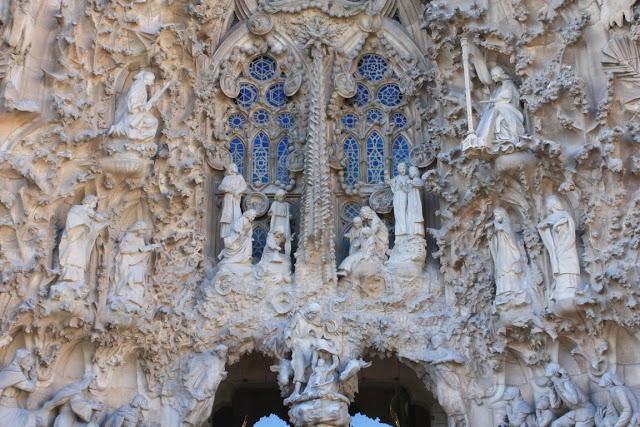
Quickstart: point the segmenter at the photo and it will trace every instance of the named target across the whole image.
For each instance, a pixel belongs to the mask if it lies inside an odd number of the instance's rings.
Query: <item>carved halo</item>
[[[257,12],[249,18],[248,27],[249,31],[256,35],[264,35],[268,33],[273,27],[273,18],[269,14],[262,12]]]
[[[287,163],[287,169],[292,172],[301,172],[304,168],[304,152],[300,149],[295,149],[288,155],[286,165]]]
[[[409,158],[410,164],[419,168],[423,168],[427,167],[432,164],[435,159],[435,151],[430,145],[422,144],[415,147],[410,151]]]
[[[260,217],[264,215],[267,211],[269,207],[269,201],[267,197],[263,194],[259,192],[253,192],[248,194],[243,198],[242,203],[243,211],[247,210],[252,209],[256,211],[256,217]]]
[[[393,205],[393,192],[388,188],[384,188],[376,191],[371,194],[369,200],[369,204],[372,209],[377,213],[381,214],[385,214],[391,212]]]
[[[220,147],[215,147],[211,150],[208,150],[206,159],[209,166],[216,170],[224,170],[232,161],[232,157],[230,152],[226,148]]]

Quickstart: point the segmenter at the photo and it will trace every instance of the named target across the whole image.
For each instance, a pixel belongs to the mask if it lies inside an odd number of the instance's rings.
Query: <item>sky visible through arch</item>
[[[393,427],[388,424],[383,423],[378,421],[378,419],[374,420],[363,415],[359,413],[354,415],[352,421],[350,425],[352,427]],[[290,425],[275,415],[272,414],[267,417],[261,418],[253,427],[290,427]]]

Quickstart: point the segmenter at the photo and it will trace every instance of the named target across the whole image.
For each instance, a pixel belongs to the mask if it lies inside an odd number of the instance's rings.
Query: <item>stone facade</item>
[[[384,366],[395,366],[394,379],[431,396],[428,410],[431,426],[639,426],[640,414],[640,145],[640,8],[632,0],[512,1],[268,0],[6,0],[0,3],[0,352],[0,426],[209,426],[213,409],[230,396],[230,386],[248,378],[233,368],[258,357],[265,361],[264,382],[278,386],[292,426],[347,426],[360,386],[384,379]]]

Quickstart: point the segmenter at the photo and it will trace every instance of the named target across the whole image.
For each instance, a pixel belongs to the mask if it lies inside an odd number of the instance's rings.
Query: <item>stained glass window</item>
[[[246,122],[245,116],[239,113],[234,113],[229,116],[228,121],[229,127],[233,130],[241,130],[244,126]]]
[[[358,71],[361,76],[368,79],[371,82],[375,83],[379,81],[383,78],[386,73],[388,68],[387,63],[381,56],[369,54],[370,55],[363,55],[358,62]]]
[[[409,149],[407,141],[401,134],[395,140],[392,147],[393,167],[393,176],[398,175],[397,168],[400,163],[408,163]]]
[[[367,140],[367,182],[370,184],[377,184],[384,181],[385,162],[384,159],[384,142],[380,134],[374,131]]]
[[[267,81],[273,78],[276,74],[276,69],[277,67],[276,62],[273,58],[266,56],[258,56],[250,62],[249,67],[249,72],[251,76],[255,79],[259,81]]]
[[[284,83],[278,83],[269,87],[266,92],[266,99],[269,104],[275,107],[281,107],[285,105],[288,100],[284,93]]]
[[[361,107],[367,104],[370,100],[371,95],[369,89],[361,83],[357,84],[357,89],[356,93],[354,97],[347,100],[347,103],[352,106],[356,105]]]
[[[378,109],[372,109],[367,112],[367,121],[372,124],[380,123],[382,122],[384,117],[382,112]]]
[[[258,226],[253,230],[252,237],[253,240],[252,245],[252,253],[253,263],[259,262],[262,256],[264,249],[266,246],[267,234],[263,228]]]
[[[279,126],[283,129],[287,129],[287,130],[292,128],[295,122],[294,118],[292,114],[288,112],[284,112],[286,113],[281,113],[278,117],[278,122]]]
[[[257,124],[262,125],[267,123],[269,119],[269,113],[265,110],[263,109],[259,109],[261,110],[256,110],[253,114],[253,121]]]
[[[391,121],[394,126],[398,129],[402,129],[406,126],[408,121],[406,116],[404,114],[400,113],[395,113],[392,117]]]
[[[345,140],[343,144],[343,148],[345,156],[347,160],[347,164],[344,170],[344,183],[348,185],[353,185],[358,182],[359,174],[359,150],[357,141],[351,136],[348,136]]]
[[[255,137],[253,142],[252,159],[252,182],[262,184],[269,182],[269,140],[265,133],[259,132]]]
[[[347,128],[351,129],[355,127],[358,123],[359,119],[358,118],[355,114],[350,113],[343,116],[342,121],[343,125]]]
[[[284,137],[278,145],[277,150],[277,173],[276,179],[282,183],[288,183],[288,172],[286,163],[289,152],[288,149],[289,141],[288,137]]]
[[[393,83],[382,86],[379,90],[377,95],[379,99],[383,105],[391,107],[396,106],[401,102],[402,98],[402,94],[398,85]]]
[[[238,166],[238,170],[239,174],[244,175],[244,155],[245,151],[243,142],[238,138],[233,138],[230,143],[230,150],[233,162]]]
[[[237,99],[236,97],[238,105],[244,108],[249,108],[257,101],[258,97],[258,92],[257,88],[253,85],[248,83],[240,83],[240,90]]]
[[[360,207],[357,203],[353,202],[347,202],[343,207],[343,213],[342,215],[343,219],[351,221],[357,216],[359,215],[360,211]]]

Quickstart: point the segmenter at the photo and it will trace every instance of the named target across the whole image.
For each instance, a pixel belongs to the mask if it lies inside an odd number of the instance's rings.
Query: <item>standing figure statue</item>
[[[398,175],[390,180],[388,174],[385,174],[385,183],[390,186],[393,193],[393,206],[395,222],[395,236],[403,236],[409,234],[408,210],[409,196],[409,191],[412,185],[410,177],[407,174],[408,168],[406,163],[400,163],[397,167]]]
[[[307,382],[307,376],[306,372],[312,365],[312,361],[316,344],[323,334],[323,329],[320,319],[321,306],[316,303],[311,303],[308,307],[297,312],[291,320],[285,331],[285,341],[287,345],[292,351],[292,360],[291,365],[294,372],[294,390],[292,395],[300,394],[302,384]]]
[[[189,401],[186,406],[188,407],[188,412],[185,418],[187,425],[199,426],[204,424],[209,416],[213,405],[216,391],[221,381],[225,379],[227,375],[225,368],[227,359],[228,349],[225,345],[221,344],[209,351],[194,356],[187,361],[184,367],[183,383],[190,397]]]
[[[370,254],[382,260],[386,258],[387,251],[389,246],[388,231],[387,227],[371,208],[368,205],[361,208],[361,216],[363,219],[364,225],[370,229],[371,235],[371,244],[367,243],[365,246],[371,251]]]
[[[244,177],[238,173],[238,166],[234,163],[230,163],[226,169],[226,174],[218,189],[224,193],[222,211],[220,221],[220,236],[224,239],[235,220],[242,216],[240,204],[242,196],[248,187]]]
[[[19,396],[24,392],[30,393],[36,391],[37,375],[37,368],[35,364],[35,360],[31,353],[25,349],[18,349],[11,362],[0,370],[0,424],[8,426],[35,427],[40,424],[38,418],[30,411],[20,408],[18,401]]]
[[[8,45],[14,48],[20,53],[25,53],[29,48],[31,44],[35,27],[35,13],[34,0],[12,0],[11,15],[10,21],[5,30],[5,40]]]
[[[511,79],[501,67],[496,66],[491,69],[491,78],[499,84],[492,95],[491,99],[480,102],[488,104],[477,127],[476,133],[481,145],[486,145],[491,153],[512,153],[519,144],[519,137],[524,134],[524,117],[520,109],[520,96],[517,88]]]
[[[523,399],[519,387],[508,387],[503,396],[506,403],[505,407],[506,417],[509,426],[514,427],[536,427],[535,410]]]
[[[304,393],[313,393],[320,394],[329,392],[338,393],[338,380],[339,376],[337,370],[340,363],[336,348],[331,342],[324,339],[319,339],[316,343],[313,352],[312,363],[313,371],[305,388]],[[326,358],[330,358],[332,363],[328,364]]]
[[[110,223],[105,218],[96,212],[98,198],[94,195],[87,195],[83,200],[81,205],[77,205],[71,208],[68,213],[65,226],[59,246],[59,260],[61,272],[57,285],[52,286],[52,297],[63,289],[67,282],[71,283],[76,299],[84,298],[86,292],[85,273],[88,268],[94,245],[100,231]]]
[[[227,230],[227,234],[224,238],[224,248],[218,257],[221,259],[218,266],[234,264],[240,264],[251,265],[252,261],[252,238],[253,228],[252,224],[256,216],[256,212],[252,208],[243,213],[240,217],[236,219],[231,228]]]
[[[338,276],[346,276],[352,272],[353,268],[362,257],[362,251],[364,246],[363,237],[363,219],[359,216],[355,216],[352,221],[352,227],[344,236],[349,239],[350,243],[349,250],[349,254],[340,264],[337,272]]]
[[[599,386],[609,392],[609,407],[616,412],[612,414],[616,422],[611,424],[615,427],[640,426],[640,393],[629,387],[625,386],[624,381],[614,372],[607,372],[600,378]]]
[[[134,76],[134,80],[125,98],[126,103],[124,110],[108,131],[108,135],[125,138],[135,141],[141,142],[145,142],[155,137],[158,126],[158,121],[150,112],[150,110],[160,96],[169,87],[170,81],[150,99],[148,99],[147,90],[147,86],[153,85],[155,78],[154,74],[148,71],[142,71]]]
[[[575,224],[569,212],[565,211],[559,198],[552,194],[546,199],[546,204],[549,214],[538,226],[541,237],[550,257],[555,287],[553,295],[560,296],[573,297],[580,278],[580,268],[576,246]]]
[[[546,366],[545,375],[548,380],[547,386],[550,388],[550,400],[552,408],[557,409],[561,407],[563,403],[569,408],[569,412],[551,423],[551,427],[592,427],[594,424],[595,408],[584,391],[569,375],[562,367],[555,363],[550,363]]]
[[[493,235],[490,241],[490,248],[494,263],[494,267],[496,284],[496,297],[503,296],[518,291],[522,280],[523,272],[520,252],[518,247],[511,227],[511,223],[507,211],[503,208],[494,208]]]
[[[101,403],[95,401],[91,395],[90,390],[94,390],[97,388],[96,379],[96,374],[90,371],[86,371],[81,381],[67,385],[63,388],[51,399],[44,404],[42,409],[49,411],[60,406],[59,412],[52,427],[66,427],[97,426],[97,421],[96,413],[102,410],[103,406]]]
[[[143,411],[148,410],[149,406],[147,399],[138,393],[130,403],[127,403],[119,408],[108,417],[102,427],[136,427],[140,425],[143,425],[144,421]]]
[[[424,237],[425,233],[424,224],[424,219],[422,210],[421,193],[424,187],[424,182],[420,177],[418,168],[412,165],[409,169],[409,176],[410,180],[408,190],[407,221],[407,231],[410,236],[420,236]]]
[[[123,238],[119,246],[119,251],[116,257],[115,284],[115,299],[120,301],[125,311],[129,312],[136,311],[142,311],[146,306],[145,300],[147,267],[149,257],[153,250],[161,247],[160,243],[146,245],[144,241],[144,235],[147,225],[145,221],[140,220],[130,226]]]
[[[289,203],[285,201],[286,194],[284,190],[280,189],[276,191],[274,202],[273,201],[269,210],[269,216],[271,217],[270,224],[270,229],[273,230],[281,227],[284,231],[284,249],[285,255],[290,256],[291,252],[291,241],[292,237],[290,221],[290,207]]]

